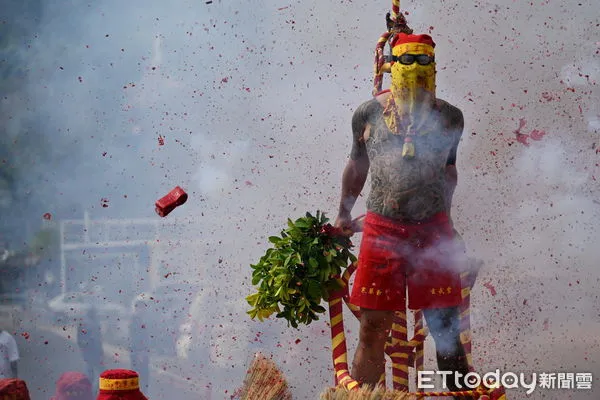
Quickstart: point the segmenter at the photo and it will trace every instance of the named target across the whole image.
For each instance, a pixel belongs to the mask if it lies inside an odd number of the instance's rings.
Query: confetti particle
[[[52,218],[52,217],[51,213],[44,213],[43,216],[44,219],[47,220],[51,220]]]
[[[23,337],[27,340],[30,338],[30,334],[28,332],[24,332],[20,335]]]
[[[537,141],[541,140],[546,133],[545,131],[542,131],[534,129],[529,135],[530,138]]]
[[[109,200],[105,198],[102,198],[101,201],[101,205],[103,208],[107,208],[109,205],[108,206]]]
[[[158,142],[159,146],[163,146],[164,144],[164,137],[161,135],[159,135],[158,138]]]
[[[513,132],[515,133],[517,142],[518,142],[526,146],[530,146],[529,145],[528,141],[529,135],[521,133],[521,130],[525,127],[526,123],[526,121],[524,118],[520,118],[519,121],[519,125],[517,129]]]
[[[529,135],[515,132],[516,134],[516,141],[526,146],[530,146],[529,145],[528,141]]]
[[[518,133],[520,133],[521,129],[524,128],[527,122],[526,121],[524,118],[520,118],[519,121],[519,126],[515,132]]]
[[[492,282],[487,282],[482,285],[489,290],[491,295],[494,296],[497,294],[497,293],[494,286],[490,283]]]
[[[301,338],[300,340],[299,338],[295,340],[295,344],[299,344],[301,342]]]
[[[543,92],[541,95],[544,100],[548,101],[548,102],[553,100],[554,98],[552,94],[548,92]]]

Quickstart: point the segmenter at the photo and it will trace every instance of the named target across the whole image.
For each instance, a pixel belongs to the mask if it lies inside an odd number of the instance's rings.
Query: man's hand
[[[358,232],[362,232],[364,223],[364,216],[361,216],[353,220],[350,214],[340,214],[336,219],[334,226],[341,230],[342,234],[343,234],[349,237],[353,235],[354,233]]]
[[[343,213],[338,215],[334,224],[334,227],[339,228],[343,235],[350,237],[354,234],[353,223],[350,213]]]

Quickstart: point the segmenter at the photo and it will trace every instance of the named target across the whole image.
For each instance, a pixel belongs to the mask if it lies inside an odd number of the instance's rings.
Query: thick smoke
[[[34,222],[48,211],[56,223],[68,219],[126,219],[122,241],[150,240],[145,250],[102,248],[82,255],[82,248],[67,256],[69,285],[109,285],[106,297],[128,309],[134,296],[164,280],[185,280],[200,286],[203,294],[198,320],[200,346],[212,345],[205,362],[193,359],[163,365],[169,373],[186,378],[191,388],[212,387],[213,398],[222,398],[240,385],[252,352],[262,348],[282,365],[298,399],[313,398],[333,381],[327,318],[294,331],[282,319],[260,323],[247,319],[244,297],[251,292],[249,264],[256,262],[268,246],[267,237],[283,229],[286,219],[320,209],[334,220],[339,200],[342,170],[350,150],[352,110],[370,97],[374,49],[392,3],[240,1],[115,1],[77,2],[62,0],[36,4],[37,17],[23,21],[31,30],[17,52],[27,67],[27,84],[1,99],[8,133],[28,129],[47,145],[47,159],[32,165],[20,188],[38,201],[26,210]],[[481,371],[593,372],[600,377],[598,338],[600,327],[597,268],[599,205],[599,47],[597,6],[594,1],[501,2],[401,2],[416,33],[430,33],[436,42],[437,95],[462,109],[466,125],[458,156],[459,182],[455,195],[453,217],[471,255],[485,261],[473,293],[472,308],[475,364]],[[154,212],[154,202],[178,184],[190,194],[188,202],[161,222]],[[352,358],[358,326],[350,313],[346,315],[348,344]],[[563,392],[539,391],[530,398],[565,398]],[[353,211],[353,217],[363,213],[368,184]],[[21,221],[4,212],[2,224],[18,227]],[[33,278],[32,286],[49,283],[42,273]],[[516,140],[519,133],[529,135],[528,146]],[[427,366],[435,367],[429,340]],[[164,314],[147,324],[167,324]],[[581,391],[567,393],[580,400],[589,394]],[[115,322],[107,328],[128,336]],[[74,228],[76,239],[85,235],[81,226]],[[23,371],[24,378],[33,381],[38,378]],[[169,390],[154,388],[157,397]]]

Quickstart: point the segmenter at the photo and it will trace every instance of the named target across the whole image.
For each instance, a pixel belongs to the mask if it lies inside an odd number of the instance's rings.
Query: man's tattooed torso
[[[367,202],[367,210],[389,217],[409,222],[423,221],[444,210],[446,202],[445,169],[450,152],[455,148],[462,132],[462,114],[460,110],[439,98],[427,125],[412,137],[415,149],[415,157],[407,159],[401,155],[404,142],[404,135],[395,135],[390,132],[383,118],[383,108],[379,100],[373,99],[364,103],[356,110],[353,120],[354,144],[351,157],[355,158],[366,152],[370,165],[371,189]]]

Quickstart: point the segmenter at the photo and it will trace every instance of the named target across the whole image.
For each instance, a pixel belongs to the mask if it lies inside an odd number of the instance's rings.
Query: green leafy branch
[[[340,276],[345,268],[357,259],[351,251],[353,246],[349,238],[339,234],[338,230],[328,223],[328,218],[318,210],[315,217],[309,213],[295,221],[288,219],[288,227],[281,231],[281,236],[271,236],[268,241],[273,244],[260,259],[257,264],[252,265],[252,283],[258,290],[245,298],[252,308],[247,312],[253,320],[257,317],[261,321],[275,313],[277,318],[283,318],[296,329],[299,323],[307,325],[318,319],[318,314],[324,313],[326,309],[320,305],[322,300],[328,300],[330,293],[341,288]]]

